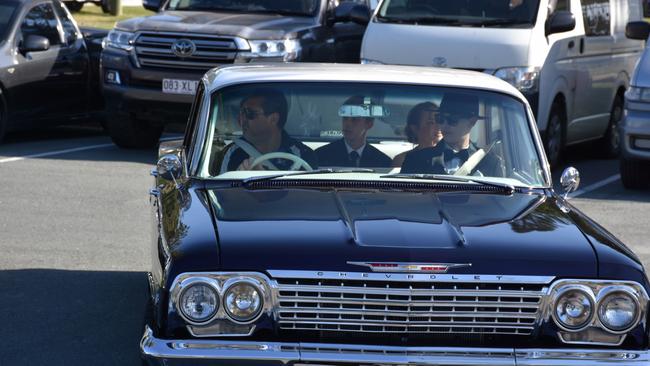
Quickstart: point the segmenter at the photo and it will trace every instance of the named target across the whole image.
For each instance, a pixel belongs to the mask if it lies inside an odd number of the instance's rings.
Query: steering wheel
[[[312,171],[313,169],[307,162],[300,157],[289,153],[281,152],[274,152],[261,155],[252,161],[251,168],[261,164],[272,159],[284,159],[292,161],[294,164],[290,168],[290,170],[297,170],[300,168],[305,168],[306,171]],[[277,167],[271,166],[275,169],[272,170],[277,170]]]

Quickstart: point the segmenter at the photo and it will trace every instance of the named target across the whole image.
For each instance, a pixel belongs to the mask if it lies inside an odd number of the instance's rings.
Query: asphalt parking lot
[[[145,272],[149,266],[150,223],[147,191],[152,181],[149,174],[156,157],[156,151],[130,151],[116,148],[97,126],[83,127],[63,127],[37,132],[9,135],[0,148],[0,318],[1,329],[0,365],[139,365],[138,343],[142,333],[141,316],[144,305],[146,285]],[[569,149],[569,160],[564,164],[576,166],[582,172],[582,186],[570,201],[625,242],[639,255],[646,266],[650,265],[650,248],[646,243],[650,234],[650,191],[625,191],[618,177],[618,161],[593,159],[589,146]],[[554,171],[554,183],[559,182],[560,168]]]

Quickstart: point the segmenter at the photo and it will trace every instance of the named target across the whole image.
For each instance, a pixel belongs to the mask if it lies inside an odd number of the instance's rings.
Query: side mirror
[[[335,8],[334,12],[334,16],[333,23],[342,22],[346,22],[350,21],[362,25],[367,25],[370,20],[370,10],[367,5],[353,2],[342,2]]]
[[[579,172],[576,168],[572,167],[567,167],[563,172],[561,176],[560,181],[562,187],[564,191],[564,198],[568,197],[568,194],[573,192],[577,190],[580,184],[580,176]]]
[[[142,0],[143,7],[146,9],[151,11],[158,12],[163,4],[163,0]]]
[[[627,23],[625,32],[627,38],[638,40],[643,40],[643,41],[647,40],[650,33],[650,24],[644,21],[636,21]]]
[[[551,17],[547,19],[545,26],[545,35],[548,36],[552,34],[570,31],[574,29],[576,24],[575,18],[571,12],[562,10],[561,11],[557,11],[551,15]]]
[[[166,180],[171,181],[177,182],[182,176],[183,172],[183,165],[180,158],[175,154],[168,154],[161,157],[158,161],[156,168],[159,177]]]
[[[38,35],[28,35],[19,48],[22,53],[46,51],[50,48],[50,44],[48,39],[46,37]]]

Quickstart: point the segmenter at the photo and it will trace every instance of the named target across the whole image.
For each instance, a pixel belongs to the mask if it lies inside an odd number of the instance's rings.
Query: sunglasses
[[[253,120],[260,116],[260,115],[264,115],[264,112],[262,112],[252,109],[244,107],[243,106],[240,110],[240,115],[244,117],[245,119],[249,120]]]
[[[441,113],[439,118],[437,122],[439,123],[437,124],[447,124],[451,126],[455,126],[463,119],[468,119],[473,117],[474,115],[470,113]]]

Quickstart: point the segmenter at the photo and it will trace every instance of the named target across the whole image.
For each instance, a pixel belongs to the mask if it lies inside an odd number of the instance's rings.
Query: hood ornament
[[[471,263],[460,264],[458,263],[416,263],[382,262],[349,262],[346,264],[368,267],[374,272],[398,272],[421,273],[446,273],[450,268],[471,267]]]

